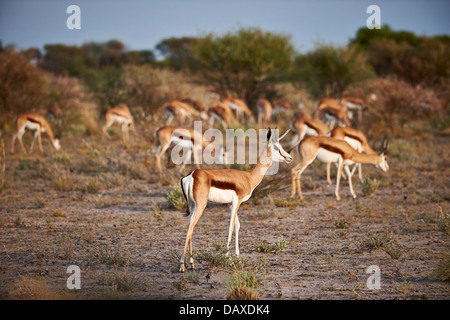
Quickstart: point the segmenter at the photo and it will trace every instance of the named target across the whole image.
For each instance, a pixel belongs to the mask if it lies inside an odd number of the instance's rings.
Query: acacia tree
[[[208,34],[192,45],[190,49],[194,61],[190,70],[199,74],[201,81],[213,88],[223,95],[236,95],[244,99],[252,106],[257,98],[261,95],[266,95],[275,79],[279,78],[291,65],[295,51],[290,41],[290,36],[265,32],[257,28],[244,28],[234,32],[227,33],[221,36],[213,34]]]

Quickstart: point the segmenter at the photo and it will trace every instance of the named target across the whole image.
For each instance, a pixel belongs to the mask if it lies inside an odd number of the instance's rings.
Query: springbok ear
[[[287,134],[290,130],[289,128],[278,140],[279,141],[283,139]]]
[[[270,127],[269,127],[267,135],[267,140],[269,143],[272,133],[272,131]]]

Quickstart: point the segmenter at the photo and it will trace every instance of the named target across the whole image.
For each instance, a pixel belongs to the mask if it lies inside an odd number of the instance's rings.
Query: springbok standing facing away
[[[340,200],[339,191],[339,184],[343,167],[348,177],[350,192],[355,199],[357,194],[354,193],[351,178],[351,173],[348,166],[355,163],[364,164],[372,164],[386,172],[389,168],[386,159],[385,153],[387,149],[387,143],[383,148],[379,154],[364,154],[357,151],[346,142],[342,140],[324,136],[311,136],[306,138],[299,144],[298,149],[302,161],[291,170],[292,180],[292,192],[291,197],[295,196],[297,187],[298,194],[303,201],[300,183],[300,176],[309,164],[313,162],[316,158],[323,163],[338,162],[338,168],[335,195],[338,201]]]
[[[11,149],[11,153],[14,154],[14,150],[15,140],[18,138],[23,153],[27,153],[23,144],[22,137],[26,130],[35,130],[34,138],[30,147],[30,152],[32,152],[36,139],[38,139],[39,147],[41,152],[43,152],[41,137],[41,133],[46,132],[52,144],[56,150],[60,150],[60,144],[59,139],[55,138],[52,130],[47,120],[42,116],[38,114],[30,113],[19,115],[16,120],[18,131],[13,135]]]
[[[115,122],[121,124],[123,138],[125,142],[129,140],[129,128],[134,129],[134,121],[129,109],[127,105],[122,103],[117,106],[107,110],[105,116],[106,123],[103,129],[103,133],[105,137],[111,138],[110,137],[107,131]]]
[[[195,141],[195,129],[176,126],[163,126],[155,130],[156,146],[153,152],[155,153],[156,161],[156,165],[159,172],[162,173],[161,159],[164,154],[172,143],[180,146],[186,150],[184,156],[183,163],[180,167],[180,171],[184,169],[185,164],[190,160],[192,152],[194,152],[194,157],[201,157],[202,150],[208,147],[214,147],[212,143],[204,138],[201,132],[196,132],[201,138],[200,142]],[[220,146],[220,151],[219,163],[226,163],[226,154],[222,143]],[[196,167],[200,168],[200,164],[198,162]]]
[[[275,135],[276,131],[269,129],[267,136],[267,144],[263,149],[259,157],[256,165],[248,171],[242,171],[231,169],[214,170],[214,169],[207,170],[197,169],[181,179],[181,186],[188,206],[189,218],[188,229],[184,248],[180,263],[180,272],[185,272],[185,260],[187,248],[189,244],[190,260],[190,267],[194,268],[194,262],[192,252],[192,236],[194,228],[209,201],[220,203],[231,203],[231,210],[230,223],[228,232],[227,251],[228,257],[233,229],[235,227],[235,237],[236,243],[235,254],[239,256],[238,236],[240,225],[237,213],[240,204],[250,198],[254,189],[259,185],[273,161],[291,162],[292,158],[282,147],[279,142],[287,133],[287,131],[278,139]]]

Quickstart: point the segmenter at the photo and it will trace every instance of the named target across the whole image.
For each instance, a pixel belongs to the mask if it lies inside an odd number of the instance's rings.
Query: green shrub
[[[166,195],[166,198],[170,206],[178,210],[182,211],[187,210],[187,206],[185,197],[181,188],[182,187],[178,185],[173,187],[172,187]]]

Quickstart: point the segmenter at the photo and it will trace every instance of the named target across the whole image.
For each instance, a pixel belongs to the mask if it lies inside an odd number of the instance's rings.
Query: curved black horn
[[[271,128],[269,127],[267,135],[267,139],[269,142],[271,137],[272,131],[271,133]]]

